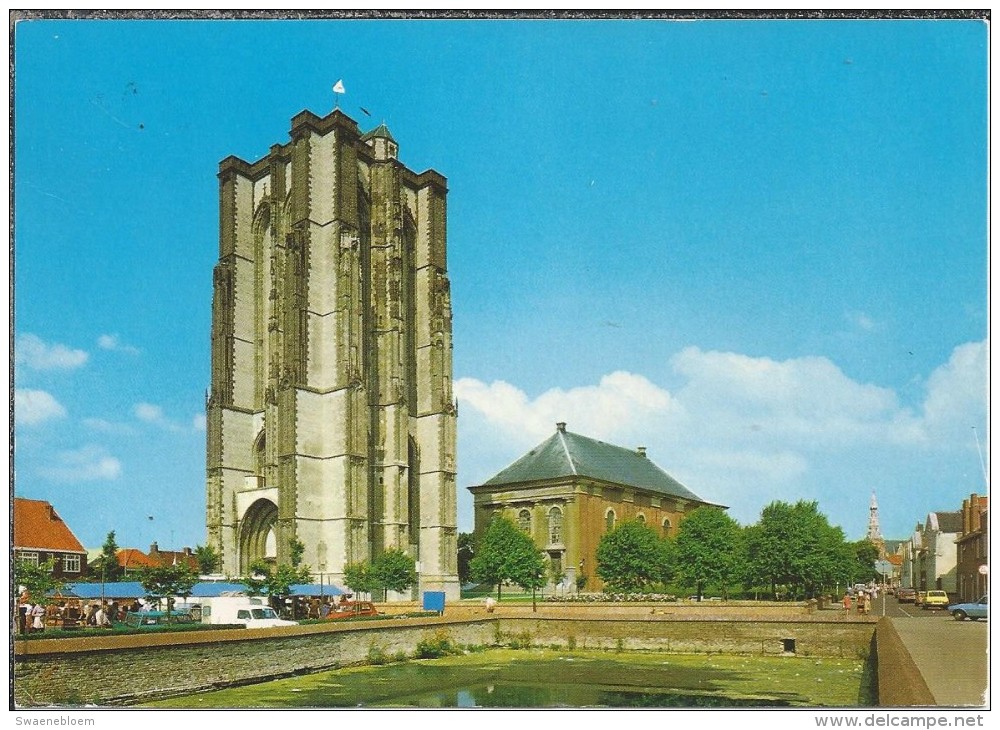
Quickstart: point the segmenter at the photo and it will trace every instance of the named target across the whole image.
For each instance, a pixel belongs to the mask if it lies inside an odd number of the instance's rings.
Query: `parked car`
[[[972,603],[961,603],[948,606],[948,611],[953,615],[956,620],[963,620],[967,618],[974,620],[981,618],[988,618],[988,596],[985,595],[977,601]]]
[[[916,597],[916,590],[912,588],[901,587],[896,590],[896,598],[898,603],[913,603]]]
[[[933,609],[947,609],[950,603],[950,600],[947,593],[942,590],[929,590],[921,604],[922,608],[926,610]]]
[[[914,602],[916,606],[922,605],[927,593],[926,591],[917,591],[915,595]]]

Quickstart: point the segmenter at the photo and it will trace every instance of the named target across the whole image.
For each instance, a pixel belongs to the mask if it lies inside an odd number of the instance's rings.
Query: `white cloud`
[[[460,406],[468,405],[483,414],[492,425],[503,430],[507,436],[521,443],[538,441],[553,431],[557,422],[568,422],[572,430],[601,439],[610,438],[623,432],[635,432],[636,426],[655,416],[661,416],[672,409],[671,395],[640,375],[619,371],[603,377],[598,385],[568,389],[551,389],[531,402],[524,392],[504,381],[496,381],[488,385],[471,378],[460,378],[453,387]]]
[[[181,432],[187,429],[166,416],[160,406],[145,402],[140,402],[134,406],[133,411],[136,417],[142,421],[171,432]],[[197,430],[196,425],[192,422],[192,428]]]
[[[874,319],[864,312],[858,311],[853,311],[845,315],[852,325],[865,332],[872,332],[879,328],[879,324]]]
[[[31,426],[38,425],[47,421],[66,417],[66,409],[50,394],[44,390],[21,389],[15,389],[15,418],[17,423]]]
[[[463,472],[474,483],[481,483],[552,433],[556,421],[566,421],[571,431],[625,446],[646,445],[650,458],[702,497],[744,510],[736,518],[750,519],[771,499],[830,497],[830,491],[848,487],[869,490],[888,480],[888,472],[934,461],[928,451],[975,448],[970,426],[985,423],[987,342],[962,345],[928,378],[925,404],[915,411],[902,406],[894,390],[853,380],[826,357],[805,357],[782,360],[688,347],[671,358],[670,365],[680,384],[669,391],[635,373],[616,372],[602,378],[598,385],[549,390],[534,398],[503,380],[487,384],[468,377],[455,382],[463,428],[463,466],[477,458],[490,461]]]
[[[61,344],[48,344],[36,335],[27,333],[18,336],[15,345],[15,362],[28,368],[36,370],[45,370],[72,369],[83,366],[88,359],[88,353],[82,350],[73,349]]]
[[[134,414],[141,420],[151,423],[160,423],[163,419],[163,415],[162,408],[153,404],[142,402],[134,405]]]
[[[105,350],[123,352],[129,354],[136,355],[140,353],[139,349],[131,345],[125,344],[120,341],[118,334],[102,334],[97,338],[97,343],[100,348]]]
[[[896,441],[914,437],[911,414],[900,408],[895,391],[851,380],[825,357],[804,357],[781,361],[726,352],[705,352],[690,346],[670,359],[673,370],[688,380],[676,395],[701,431],[728,438],[742,437],[757,442],[764,438],[796,443],[803,449],[816,445],[828,449],[830,442],[853,443],[861,439]]]
[[[92,481],[108,481],[117,479],[121,476],[122,468],[120,461],[106,452],[102,447],[89,445],[77,450],[59,452],[48,465],[42,467],[38,470],[41,475],[54,481],[66,483],[74,483]]]
[[[947,363],[937,368],[929,377],[926,386],[927,394],[923,407],[923,425],[929,439],[933,441],[961,440],[966,443],[973,443],[972,427],[986,423],[986,407],[988,391],[988,339],[981,342],[967,343],[955,348]]]
[[[203,414],[196,414],[192,419],[192,427],[195,431],[199,431],[204,432],[206,429],[206,416]]]

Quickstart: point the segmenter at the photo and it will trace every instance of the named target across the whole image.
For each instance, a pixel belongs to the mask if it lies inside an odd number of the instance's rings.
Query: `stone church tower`
[[[322,118],[306,110],[292,118],[289,143],[273,145],[266,156],[252,164],[231,156],[220,162],[220,255],[215,267],[211,341],[211,388],[207,406],[207,523],[209,543],[223,554],[223,571],[240,575],[255,558],[287,563],[293,538],[305,544],[303,560],[319,579],[341,584],[345,564],[370,559],[387,548],[400,548],[417,560],[420,590],[443,590],[457,599],[456,412],[452,395],[452,328],[449,280],[446,271],[446,178],[431,170],[416,174],[398,161],[398,145],[384,125],[362,135],[355,121],[337,110]]]

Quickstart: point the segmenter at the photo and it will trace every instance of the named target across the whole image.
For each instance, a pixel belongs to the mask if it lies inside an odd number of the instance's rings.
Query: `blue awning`
[[[109,582],[103,584],[103,592],[101,583],[66,583],[62,590],[62,595],[68,598],[70,593],[83,600],[100,600],[102,596],[106,599],[140,599],[148,595],[139,581]],[[246,594],[246,587],[243,583],[224,581],[200,581],[193,586],[190,595],[190,599],[199,598],[217,597],[228,594],[233,595]],[[310,597],[343,595],[347,592],[331,584],[298,584],[290,586],[290,595]]]

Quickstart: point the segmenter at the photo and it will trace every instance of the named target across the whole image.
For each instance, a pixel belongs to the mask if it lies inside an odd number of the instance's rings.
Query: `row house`
[[[919,554],[919,571],[920,577],[919,590],[943,590],[953,596],[958,593],[957,576],[957,552],[956,541],[962,533],[962,516],[960,512],[930,512],[926,518],[922,531],[922,548]]]
[[[958,596],[961,601],[974,601],[988,592],[988,497],[971,494],[969,498],[963,501],[961,514],[962,524],[962,535],[956,540],[957,558],[957,588]]]
[[[900,573],[900,585],[918,590],[944,590],[954,598],[966,601],[976,600],[988,590],[988,497],[973,494],[963,501],[961,511],[931,511],[922,523],[917,523],[909,540],[903,542],[897,551],[901,558]]]

